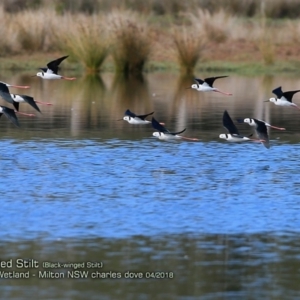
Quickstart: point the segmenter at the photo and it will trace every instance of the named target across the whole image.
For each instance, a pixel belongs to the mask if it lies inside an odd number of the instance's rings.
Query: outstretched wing
[[[226,109],[223,114],[223,126],[227,129],[230,134],[234,134],[239,135],[239,132],[237,128],[233,122]]]
[[[280,99],[282,97],[283,93],[281,87],[281,86],[277,88],[272,91],[272,93],[276,95],[278,99],[279,98]]]
[[[137,115],[137,117],[143,120],[148,116],[153,114],[155,112],[152,112],[147,114],[141,115]]]
[[[186,128],[181,131],[177,132],[171,132],[172,135],[175,135],[183,133],[186,129]]]
[[[127,109],[124,114],[125,116],[129,116],[133,118],[137,117],[136,116],[136,114],[135,114],[128,109]]]
[[[160,132],[167,133],[171,134],[169,133],[171,132],[162,125],[153,117],[152,118],[152,127]]]
[[[293,95],[298,92],[300,91],[300,90],[295,90],[293,91],[283,92],[282,96],[285,98],[286,98],[287,101],[292,102]]]
[[[52,71],[55,74],[57,74],[59,69],[58,67],[63,60],[64,60],[69,56],[64,56],[62,57],[52,61],[47,64],[48,69]]]
[[[16,115],[14,110],[10,108],[3,106],[2,105],[2,110],[5,115],[12,123],[18,127],[20,127],[17,116]]]
[[[14,103],[14,101],[10,94],[8,87],[3,83],[0,83],[0,96],[6,101],[12,104]]]
[[[219,78],[224,78],[229,76],[218,76],[216,77],[205,78],[204,81],[211,87],[212,87],[215,80]]]
[[[269,139],[266,123],[257,119],[254,119],[257,126],[256,127],[256,132],[259,139],[263,140],[263,144],[266,148],[270,148]]]
[[[34,100],[34,98],[30,96],[24,95],[18,95],[21,96],[24,100],[24,101],[30,105],[39,112],[41,113],[40,109],[39,108]]]
[[[198,84],[202,85],[205,81],[201,79],[197,78],[194,78],[194,81]]]

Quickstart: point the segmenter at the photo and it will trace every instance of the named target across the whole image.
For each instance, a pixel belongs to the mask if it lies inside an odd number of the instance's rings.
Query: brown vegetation
[[[300,21],[291,19],[281,20],[270,19],[269,17],[293,16],[300,8],[295,6],[296,0],[267,0],[263,1],[253,0],[224,0],[206,1],[202,0],[180,1],[130,1],[131,5],[113,1],[62,1],[24,0],[18,8],[14,8],[18,1],[6,1],[0,9],[0,31],[2,38],[0,49],[0,56],[24,55],[39,52],[65,52],[81,63],[88,72],[98,72],[108,56],[111,57],[116,71],[125,73],[132,72],[141,72],[149,60],[161,62],[177,62],[183,73],[192,73],[199,61],[219,60],[228,62],[235,61],[260,62],[269,65],[279,60],[298,60],[300,55]]]

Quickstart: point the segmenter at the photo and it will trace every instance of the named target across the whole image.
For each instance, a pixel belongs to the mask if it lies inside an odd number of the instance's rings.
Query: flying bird
[[[259,119],[250,118],[247,118],[243,119],[238,119],[236,120],[240,123],[246,123],[250,125],[251,126],[255,127],[257,126],[257,122],[255,121],[260,121],[262,122],[268,127],[279,130],[286,130],[286,128],[277,127],[270,124],[264,121]]]
[[[251,139],[252,133],[249,137],[241,136],[237,128],[233,122],[227,110],[225,110],[223,114],[223,127],[227,129],[229,133],[227,134],[221,134],[220,133],[219,138],[224,139],[231,142],[235,142],[254,141],[258,141],[260,140]]]
[[[152,123],[144,118],[151,115],[155,112],[153,112],[147,114],[141,115],[137,115],[129,110],[130,109],[127,109],[124,114],[124,117],[122,118],[117,121],[124,120],[131,124],[147,124]]]
[[[251,118],[246,118],[243,120],[239,119],[238,122],[247,123],[251,126],[255,127],[256,133],[259,138],[265,147],[269,149],[270,148],[269,139],[267,128],[268,127],[277,128],[275,129],[281,130],[285,130],[285,128],[281,128],[272,126],[269,124],[263,121],[257,119]]]
[[[264,101],[265,102],[272,102],[276,105],[281,106],[291,106],[295,108],[300,109],[296,104],[292,102],[293,95],[298,92],[300,91],[300,90],[296,90],[292,91],[282,92],[281,86],[272,91],[277,97],[278,98],[273,97],[268,100]]]
[[[25,115],[28,116],[34,116],[34,114],[30,114],[24,113],[18,111],[19,107],[19,102],[22,102],[20,101],[15,101],[11,94],[10,93],[8,88],[4,83],[0,83],[0,96],[6,101],[14,106],[16,110],[15,112],[19,114]],[[33,106],[33,107],[39,111],[40,111],[35,102],[33,100],[34,104],[28,100],[29,101],[28,103]]]
[[[194,79],[196,82],[196,84],[194,84],[190,87],[189,88],[195,89],[198,91],[207,92],[211,91],[218,92],[225,95],[233,95],[230,93],[224,92],[214,87],[213,86],[214,81],[219,78],[224,78],[229,76],[217,76],[219,77],[215,77],[205,78],[204,80],[196,78]]]
[[[156,137],[161,140],[167,140],[182,139],[194,141],[195,141],[199,140],[195,138],[190,138],[179,135],[179,134],[183,133],[186,129],[181,130],[183,131],[175,132],[171,132],[162,125],[153,117],[152,118],[152,124],[153,128],[157,130],[159,132],[155,132],[154,131],[153,136]]]
[[[45,67],[41,68],[42,72],[39,72],[35,75],[32,77],[38,76],[36,77],[40,77],[43,79],[53,80],[58,79],[73,80],[77,79],[73,77],[67,77],[59,75],[58,76],[59,67],[60,63],[69,56],[64,56],[60,58],[59,58],[48,63],[46,69]]]

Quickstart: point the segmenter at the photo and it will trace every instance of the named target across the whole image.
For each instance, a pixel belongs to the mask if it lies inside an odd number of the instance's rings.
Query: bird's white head
[[[196,84],[192,84],[191,87],[193,89],[197,89],[198,87],[198,85]]]
[[[255,121],[253,119],[249,118],[245,118],[244,121],[244,123],[247,123],[251,126],[256,126]]]
[[[269,99],[269,101],[274,103],[278,100],[277,99],[273,97]]]
[[[130,120],[131,117],[129,116],[125,116],[124,115],[123,120],[127,121],[131,121]]]
[[[38,77],[43,77],[43,73],[41,72],[39,72],[35,75]]]
[[[227,139],[228,137],[228,135],[226,134],[221,134],[220,133],[219,138],[223,139]]]

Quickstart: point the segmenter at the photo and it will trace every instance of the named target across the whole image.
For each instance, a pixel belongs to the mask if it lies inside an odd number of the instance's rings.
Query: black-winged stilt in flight
[[[20,88],[27,89],[31,87],[29,86],[25,86],[13,85],[0,81],[0,83],[3,83],[4,84],[8,87]]]
[[[281,106],[291,106],[295,108],[300,109],[296,104],[292,102],[293,95],[298,92],[300,91],[300,90],[296,90],[292,91],[282,92],[281,86],[271,91],[278,97],[276,98],[273,97],[268,100],[264,101],[265,102],[272,102],[276,105]]]
[[[16,113],[28,116],[35,116],[34,114],[30,114],[24,113],[18,111],[19,107],[19,102],[23,102],[21,101],[15,101],[11,94],[10,93],[8,88],[4,83],[0,83],[0,95],[3,99],[9,103],[13,104],[14,108],[15,106],[16,111],[15,111]],[[32,103],[29,99],[29,102],[23,100],[28,103],[32,106],[39,111],[40,111],[38,107],[34,101]]]
[[[156,137],[161,140],[167,140],[182,139],[194,141],[195,141],[199,140],[195,138],[190,138],[178,135],[182,133],[187,129],[177,132],[171,132],[162,125],[153,117],[152,118],[152,125],[154,129],[158,130],[158,132],[154,132],[152,136]]]
[[[218,92],[225,95],[231,95],[233,94],[221,91],[217,88],[213,87],[213,84],[215,80],[219,78],[224,78],[229,76],[219,76],[215,77],[205,78],[204,80],[196,78],[194,79],[196,82],[196,84],[194,84],[189,88],[195,89],[198,91],[207,92],[211,91]]]
[[[240,135],[240,134],[237,128],[233,122],[227,110],[225,110],[223,114],[223,127],[227,129],[229,133],[230,134],[221,134],[220,133],[219,138],[224,139],[231,142],[235,142],[254,141],[258,141],[260,140],[251,139],[249,138],[253,135],[252,134],[247,137]]]
[[[285,130],[285,128],[281,128],[273,126],[272,126],[264,121],[263,121],[256,119],[250,118],[246,118],[244,119],[238,119],[238,122],[242,123],[246,123],[253,127],[255,127],[256,133],[258,137],[266,148],[270,148],[269,142],[269,138],[268,134],[267,127],[270,127],[275,128],[279,130]]]
[[[73,80],[77,79],[73,77],[67,77],[59,75],[58,74],[59,66],[62,61],[68,57],[69,56],[64,56],[62,57],[52,61],[47,64],[47,68],[39,68],[43,71],[41,72],[39,72],[35,75],[32,77],[38,76],[36,77],[40,77],[43,79],[53,80],[58,79]]]
[[[124,120],[131,124],[147,124],[152,123],[144,118],[151,115],[155,112],[148,113],[148,114],[141,115],[137,115],[129,110],[130,109],[127,109],[124,114],[124,117],[122,118],[117,121]]]
[[[1,117],[3,113],[12,123],[18,127],[20,127],[17,116],[16,115],[14,110],[10,108],[4,106],[0,106],[0,117]]]
[[[264,121],[259,119],[250,118],[247,118],[243,119],[238,119],[236,120],[240,123],[246,123],[250,125],[251,126],[255,127],[257,126],[257,122],[255,121],[259,121],[262,122],[268,127],[279,130],[286,130],[286,128],[277,127],[270,124]]]

